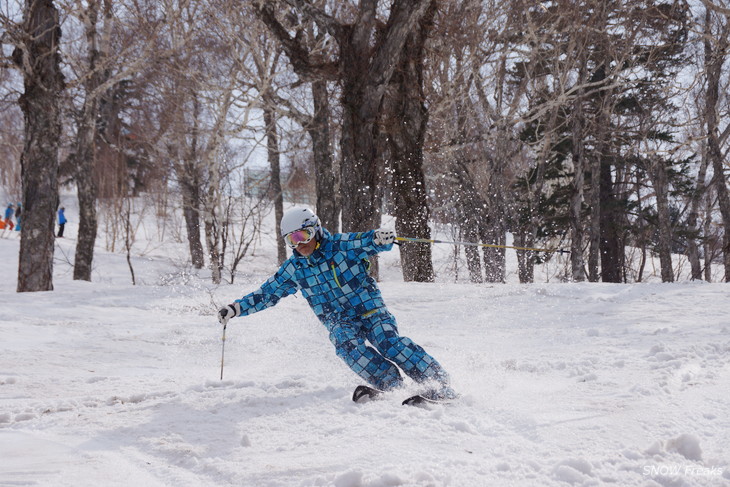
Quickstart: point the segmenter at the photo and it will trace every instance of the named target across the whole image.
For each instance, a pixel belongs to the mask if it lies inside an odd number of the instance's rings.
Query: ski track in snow
[[[99,267],[118,269],[93,283],[73,282],[61,264],[55,292],[15,294],[15,281],[0,284],[0,486],[36,485],[49,486],[335,486],[340,487],[517,485],[522,486],[730,486],[730,394],[730,303],[727,284],[575,284],[493,285],[402,283],[395,272],[381,284],[385,299],[398,320],[401,333],[421,344],[445,366],[462,398],[451,406],[402,407],[399,403],[415,389],[387,393],[384,400],[355,405],[349,398],[358,380],[336,357],[324,330],[301,298],[289,297],[273,309],[229,322],[226,340],[224,380],[220,380],[221,330],[214,320],[215,307],[254,289],[268,272],[263,263],[243,282],[215,288],[187,276],[185,284],[172,278],[157,286],[167,261],[159,257],[139,259],[140,275],[149,285],[127,285],[124,257],[98,253]],[[0,251],[5,256],[17,251],[18,241],[0,240]],[[396,250],[383,261],[387,273],[397,257]]]

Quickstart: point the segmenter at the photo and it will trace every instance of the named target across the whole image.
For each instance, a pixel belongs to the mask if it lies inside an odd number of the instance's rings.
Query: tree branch
[[[414,25],[419,22],[429,7],[430,0],[396,0],[392,8],[385,37],[373,59],[369,71],[369,79],[373,80],[373,86],[384,86],[390,79],[401,58],[404,44],[409,33],[413,31]]]
[[[707,9],[712,10],[721,14],[727,17],[730,17],[730,8],[718,5],[712,0],[700,0]]]
[[[307,80],[319,79],[332,80],[338,80],[339,63],[313,63],[308,48],[304,46],[298,37],[292,37],[278,20],[275,14],[274,3],[270,1],[262,1],[254,4],[254,10],[281,44],[288,57],[297,75]],[[305,10],[307,15],[315,15],[318,10],[305,2],[295,2],[297,7]],[[321,13],[317,17],[327,16]]]
[[[339,40],[343,36],[345,31],[344,27],[341,23],[318,8],[314,7],[309,1],[303,0],[283,0],[289,5],[296,8],[316,23],[320,29],[324,30],[331,35]]]

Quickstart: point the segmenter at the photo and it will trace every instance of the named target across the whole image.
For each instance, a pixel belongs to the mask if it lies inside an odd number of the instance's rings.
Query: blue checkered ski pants
[[[386,390],[401,386],[403,382],[399,369],[416,382],[421,383],[432,379],[446,385],[449,381],[448,375],[437,361],[422,348],[407,337],[401,337],[398,333],[395,317],[387,311],[380,311],[372,315],[354,320],[345,320],[326,323],[330,333],[330,340],[335,346],[337,355],[357,374],[375,388]]]

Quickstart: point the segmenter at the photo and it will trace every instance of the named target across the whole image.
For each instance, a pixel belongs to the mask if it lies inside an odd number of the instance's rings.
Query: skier
[[[293,250],[293,255],[257,290],[219,310],[219,322],[224,325],[233,317],[249,315],[275,305],[281,298],[300,291],[316,315],[327,329],[338,356],[371,387],[359,386],[352,398],[357,401],[364,396],[373,397],[383,391],[395,389],[404,384],[399,368],[413,380],[424,385],[425,389],[417,396],[408,399],[403,403],[418,403],[424,398],[428,400],[449,400],[457,396],[449,384],[449,376],[439,363],[422,348],[410,339],[399,335],[395,317],[388,311],[375,280],[368,274],[369,256],[392,249],[396,236],[392,230],[381,229],[360,233],[332,234],[322,227],[317,216],[309,208],[297,207],[286,212],[281,221],[281,235]]]
[[[64,231],[67,220],[65,216],[65,209],[66,208],[62,207],[58,210],[58,216],[59,230],[57,236],[57,237],[62,238],[64,237]]]
[[[5,227],[9,229],[9,230],[13,230],[14,228],[14,222],[13,224],[12,219],[14,212],[14,207],[11,202],[7,207],[5,211]]]

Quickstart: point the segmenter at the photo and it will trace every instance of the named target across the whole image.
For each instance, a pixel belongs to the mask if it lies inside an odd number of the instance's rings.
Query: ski
[[[434,404],[437,402],[424,397],[420,395],[415,395],[410,397],[409,397],[402,401],[402,405],[409,406],[422,406],[430,404]]]
[[[359,403],[366,402],[377,398],[384,392],[369,386],[362,385],[358,385],[353,393],[352,401]]]
[[[419,394],[409,397],[402,402],[402,405],[411,406],[424,407],[429,405],[444,404],[448,404],[452,401],[449,399],[430,399]]]
[[[402,403],[402,405],[425,407],[429,405],[435,405],[437,404],[446,405],[451,403],[460,396],[449,387],[448,387],[437,390],[431,390],[425,391],[407,398]]]
[[[401,405],[424,407],[430,405],[444,404],[449,404],[459,396],[457,395],[448,396],[444,397],[432,391],[422,393],[411,396],[402,401]],[[358,403],[363,403],[382,398],[384,391],[365,385],[360,385],[355,388],[352,397],[352,401]]]

